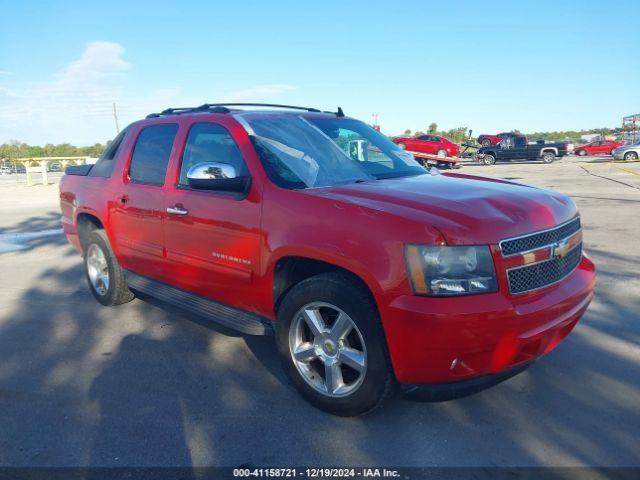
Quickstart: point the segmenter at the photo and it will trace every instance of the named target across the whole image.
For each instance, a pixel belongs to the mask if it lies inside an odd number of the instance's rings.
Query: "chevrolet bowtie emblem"
[[[550,250],[551,248],[551,257],[556,257],[561,258],[565,257],[568,252],[570,248],[569,242],[565,239],[555,243],[551,245]]]

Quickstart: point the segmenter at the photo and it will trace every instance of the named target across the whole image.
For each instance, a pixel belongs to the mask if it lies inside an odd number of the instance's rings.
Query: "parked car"
[[[626,161],[637,160],[640,156],[640,139],[634,143],[630,145],[621,146],[613,150],[612,154],[614,159],[621,160],[628,160]]]
[[[459,152],[459,146],[448,139],[438,135],[426,134],[415,137],[398,137],[393,139],[394,144],[395,143],[403,149],[410,151],[435,155],[442,157],[453,156],[458,156]]]
[[[612,154],[613,150],[623,145],[621,142],[609,140],[604,140],[600,141],[594,141],[578,147],[575,150],[575,154],[580,156],[604,154]]]
[[[13,173],[11,168],[6,166],[2,166],[1,168],[0,166],[0,175],[7,175]]]
[[[466,395],[512,376],[555,347],[570,333],[592,300],[596,267],[583,253],[580,217],[575,203],[566,195],[504,180],[426,170],[413,157],[366,124],[346,116],[297,107],[267,111],[215,104],[189,109],[169,109],[132,124],[117,136],[95,165],[69,166],[59,185],[62,223],[67,239],[82,253],[88,286],[96,300],[107,307],[128,302],[140,291],[248,335],[274,335],[280,360],[293,385],[313,405],[334,414],[348,416],[366,413],[381,404],[398,383],[405,395],[427,400],[444,400]]]
[[[526,160],[541,160],[545,163],[551,163],[557,159],[566,155],[573,148],[572,144],[565,142],[547,142],[541,141],[529,142],[526,136],[522,135],[512,135],[504,139],[498,144],[480,148],[476,157],[481,164],[488,165],[492,165],[499,161]]]
[[[477,141],[481,146],[485,146],[496,145],[501,142],[504,138],[515,135],[511,132],[504,132],[496,135],[482,134],[478,137]]]

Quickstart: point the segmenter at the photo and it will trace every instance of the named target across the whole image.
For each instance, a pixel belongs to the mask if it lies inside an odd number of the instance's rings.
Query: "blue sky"
[[[84,145],[107,140],[115,135],[110,109],[113,101],[119,106],[121,125],[163,108],[221,101],[258,101],[309,105],[331,110],[340,104],[348,115],[370,122],[376,112],[385,134],[401,133],[405,128],[425,130],[431,121],[446,129],[466,125],[478,133],[517,129],[528,131],[588,128],[619,125],[622,116],[640,112],[640,68],[639,1],[457,1],[453,2],[303,1],[177,1],[39,2],[1,2],[3,20],[0,35],[0,142],[13,139],[36,144],[67,142]]]

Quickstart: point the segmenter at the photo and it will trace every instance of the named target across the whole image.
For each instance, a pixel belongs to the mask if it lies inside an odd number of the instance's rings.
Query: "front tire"
[[[635,152],[628,152],[624,154],[624,160],[628,161],[637,160],[638,158],[638,154]]]
[[[326,273],[309,278],[296,285],[286,294],[277,313],[276,340],[279,354],[284,370],[296,388],[306,400],[316,407],[332,414],[342,416],[357,416],[370,412],[383,403],[390,392],[394,379],[389,359],[385,337],[375,303],[364,286],[348,275],[341,273]]]
[[[104,230],[92,230],[83,244],[85,272],[91,292],[96,300],[104,306],[112,306],[122,304],[130,301],[135,297],[127,286],[123,270],[119,264],[109,244],[108,238]]]
[[[483,141],[482,139],[481,146],[489,146],[491,145],[491,141],[487,139],[484,139]]]
[[[441,158],[446,158],[448,153],[446,149],[441,149],[437,151],[437,156]]]
[[[480,160],[481,163],[486,166],[494,165],[496,163],[496,159],[493,155],[489,154],[485,154]]]
[[[403,149],[401,150],[406,150],[406,144],[405,144],[401,142],[397,144],[399,148]]]
[[[578,150],[577,153],[577,155],[582,156],[586,156],[587,152],[584,150]]]

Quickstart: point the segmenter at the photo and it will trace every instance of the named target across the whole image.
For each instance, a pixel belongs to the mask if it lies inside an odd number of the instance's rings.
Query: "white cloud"
[[[103,142],[115,135],[113,104],[117,106],[120,128],[154,111],[158,111],[171,106],[198,105],[210,100],[207,96],[187,99],[180,88],[150,88],[143,96],[125,92],[125,83],[134,68],[124,57],[125,48],[117,43],[103,41],[89,42],[79,58],[62,67],[43,81],[28,83],[15,83],[13,88],[0,84],[0,143],[13,139],[35,144],[70,142],[79,145]],[[285,84],[265,84],[228,92],[221,101],[239,102],[266,101],[296,88]]]
[[[88,120],[94,110],[100,109],[122,98],[121,83],[124,74],[131,66],[122,57],[124,49],[120,44],[108,42],[90,42],[86,47],[80,58],[63,67],[46,81],[35,82],[19,88],[0,87],[0,123],[1,141],[13,138],[32,143],[71,141],[82,143],[91,143],[95,141],[104,141],[103,135],[110,136],[113,132],[105,132],[100,124]],[[102,135],[96,136],[96,129]]]

